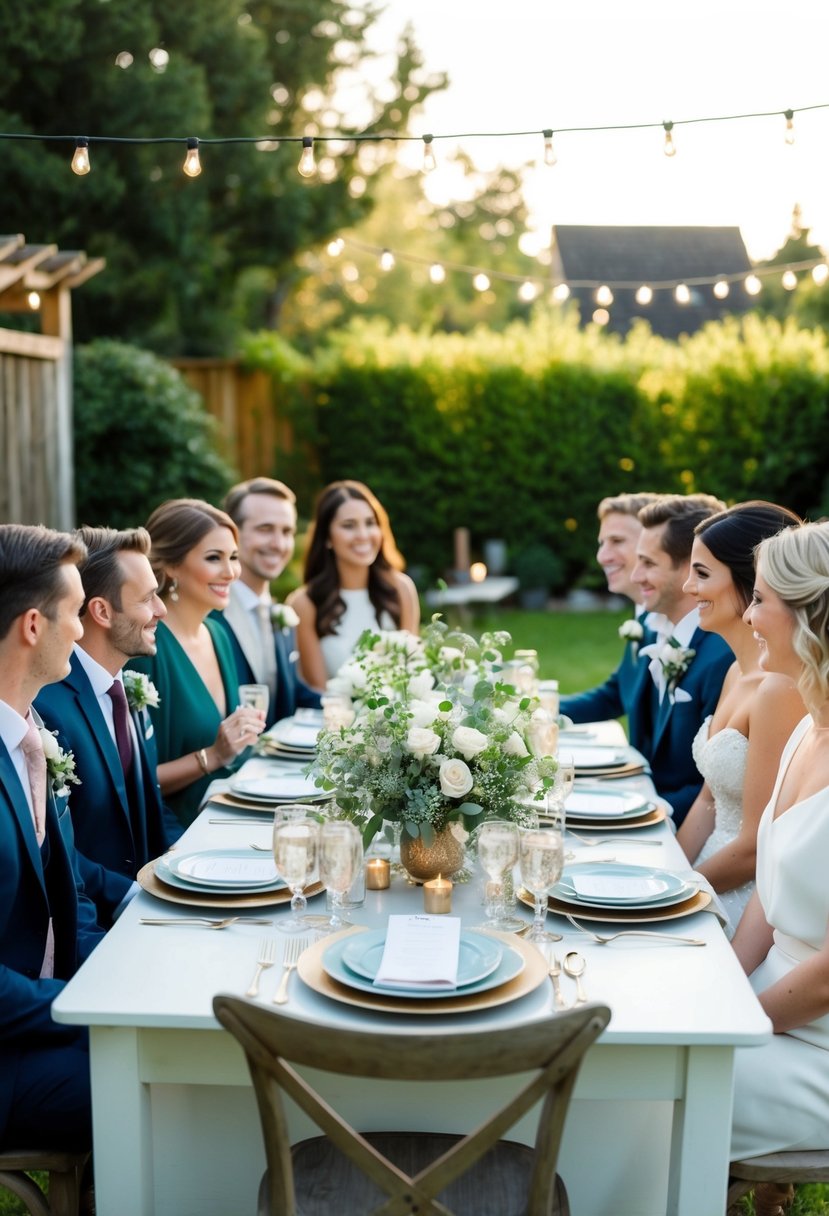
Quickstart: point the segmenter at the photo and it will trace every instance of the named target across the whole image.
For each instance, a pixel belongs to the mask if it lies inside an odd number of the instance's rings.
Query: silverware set
[[[271,1002],[281,1006],[289,1001],[288,990],[291,974],[296,970],[300,957],[309,944],[308,936],[295,936],[288,938],[285,942],[281,961],[282,973],[278,988]],[[260,942],[252,982],[244,994],[252,999],[259,995],[261,979],[263,972],[276,964],[276,938],[263,938]]]
[[[575,981],[576,987],[576,995],[572,1006],[577,1006],[588,1002],[588,998],[581,979],[586,969],[586,960],[574,950],[565,955],[563,967],[557,955],[550,954],[548,973],[552,981],[554,993],[554,1005],[557,1010],[565,1010],[571,1007],[562,993],[561,982],[562,972]]]

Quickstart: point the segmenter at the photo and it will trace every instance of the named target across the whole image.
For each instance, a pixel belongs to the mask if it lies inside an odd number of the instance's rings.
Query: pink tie
[[[47,767],[40,731],[29,716],[27,732],[21,743],[28,773],[35,829],[38,845],[42,845],[45,835]]]

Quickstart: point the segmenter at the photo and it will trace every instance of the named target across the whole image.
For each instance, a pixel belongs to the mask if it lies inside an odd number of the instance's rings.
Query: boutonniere
[[[640,621],[635,617],[625,620],[620,626],[618,632],[620,637],[624,640],[630,643],[632,654],[635,660],[638,654],[639,644],[644,636],[644,630]]]
[[[295,610],[286,604],[274,603],[271,606],[271,620],[274,627],[280,629],[284,634],[295,628],[299,625],[299,617]]]
[[[146,674],[126,669],[123,673],[123,681],[128,705],[130,709],[139,712],[148,707],[157,708],[160,704],[160,696],[155,686]]]
[[[666,686],[669,695],[674,693],[675,687],[679,680],[687,671],[696,653],[694,649],[683,647],[673,637],[664,642],[657,652],[657,657],[665,674]]]
[[[72,751],[65,752],[58,743],[56,736],[57,732],[50,732],[44,727],[38,727],[46,761],[47,775],[52,792],[59,797],[69,795],[69,784],[81,784],[80,780],[75,773],[75,759]]]

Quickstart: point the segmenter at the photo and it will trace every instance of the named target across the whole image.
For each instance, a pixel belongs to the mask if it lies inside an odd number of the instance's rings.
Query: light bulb
[[[393,253],[388,249],[384,249],[381,253],[379,260],[379,266],[382,271],[387,272],[393,269],[395,265],[395,258]]]
[[[425,174],[433,171],[437,167],[437,163],[432,145],[433,135],[427,134],[423,136],[423,156],[422,169]]]
[[[530,280],[526,280],[519,286],[518,295],[521,300],[525,302],[532,302],[536,297],[538,293],[538,289],[535,283]]]
[[[198,139],[194,137],[187,138],[187,152],[183,166],[183,172],[189,177],[194,178],[200,175],[202,171],[199,152],[199,143]]]
[[[489,276],[483,272],[478,272],[473,279],[473,285],[475,289],[480,292],[484,292],[488,290],[491,284]]]
[[[301,176],[305,178],[310,178],[314,176],[316,172],[316,165],[313,146],[313,139],[309,136],[302,137],[302,151],[298,166],[298,171]]]
[[[646,285],[641,285],[637,290],[635,296],[636,302],[640,305],[645,306],[651,304],[653,297],[653,292],[650,286]]]
[[[543,133],[544,139],[544,163],[548,166],[554,166],[557,162],[557,158],[554,150],[553,141],[553,129],[544,129]]]
[[[610,319],[610,315],[606,308],[597,308],[592,315],[592,321],[599,326],[604,326],[608,324]]]
[[[681,283],[676,286],[674,293],[677,303],[685,305],[689,304],[691,299],[691,294],[687,284]]]
[[[786,120],[785,135],[785,143],[790,146],[795,143],[795,134],[793,120],[794,112],[790,108],[783,113]]]
[[[747,293],[752,296],[757,295],[762,291],[762,283],[759,277],[753,274],[749,274],[744,281],[744,286]]]
[[[430,279],[433,284],[440,284],[444,282],[446,278],[446,272],[444,267],[439,263],[435,263],[430,266],[429,275]]]
[[[27,295],[27,302],[31,311],[36,311],[40,308],[41,302],[41,297],[39,293],[35,291],[30,291]]]
[[[561,282],[556,285],[553,290],[553,297],[556,302],[563,303],[568,299],[571,293],[568,283]]]
[[[676,148],[673,141],[672,132],[673,122],[666,120],[663,124],[665,135],[663,149],[664,155],[669,158],[675,156],[676,152]]]
[[[89,173],[91,168],[88,147],[88,140],[84,137],[79,137],[76,141],[76,145],[71,164],[72,171],[77,175],[81,176]]]
[[[829,277],[829,267],[825,263],[821,263],[813,268],[812,272],[812,278],[817,285],[823,285]]]
[[[596,290],[595,297],[596,303],[603,307],[608,307],[613,303],[614,297],[610,287],[606,285],[602,285]]]
[[[330,257],[336,257],[340,255],[344,247],[344,241],[340,236],[331,241],[327,246],[327,251]]]
[[[797,275],[791,270],[787,270],[783,273],[781,282],[784,289],[788,291],[794,290],[797,286]]]
[[[729,283],[725,280],[721,279],[716,282],[713,287],[713,293],[716,298],[720,300],[724,300],[728,297],[730,290]]]

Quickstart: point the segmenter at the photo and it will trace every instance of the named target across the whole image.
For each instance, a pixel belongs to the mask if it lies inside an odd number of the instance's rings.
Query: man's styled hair
[[[649,492],[638,492],[636,493],[623,493],[602,499],[597,508],[597,515],[600,522],[609,514],[615,513],[633,516],[637,516],[642,509],[657,500],[661,495]]]
[[[266,477],[257,477],[240,483],[232,487],[228,492],[223,502],[223,508],[237,526],[241,527],[245,519],[245,500],[250,495],[267,495],[287,501],[292,505],[296,505],[296,497],[293,491],[281,481]]]
[[[661,540],[661,547],[669,556],[674,568],[689,560],[692,548],[694,533],[697,526],[712,515],[726,509],[725,503],[711,495],[704,494],[668,495],[659,496],[657,500],[641,509],[637,515],[644,529],[665,525]]]
[[[144,527],[122,530],[105,527],[93,527],[85,525],[75,530],[74,536],[86,546],[87,556],[79,565],[85,597],[80,616],[85,614],[89,600],[99,597],[108,601],[117,612],[122,610],[121,589],[125,580],[124,571],[118,559],[119,554],[125,552],[136,552],[149,558],[151,547],[150,533]]]
[[[0,640],[5,640],[16,618],[34,607],[50,620],[55,620],[56,605],[66,592],[61,567],[65,564],[79,564],[86,555],[84,543],[75,536],[38,525],[2,524],[0,528]]]

